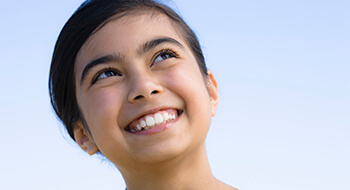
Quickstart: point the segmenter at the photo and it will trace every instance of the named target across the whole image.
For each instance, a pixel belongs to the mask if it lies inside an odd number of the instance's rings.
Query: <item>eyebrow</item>
[[[107,64],[113,62],[122,62],[124,58],[124,55],[119,53],[120,54],[109,54],[96,59],[88,63],[85,67],[82,73],[81,78],[80,85],[82,85],[82,84],[90,70],[94,67],[101,64]],[[184,47],[181,43],[176,40],[172,38],[166,37],[160,37],[162,38],[157,38],[146,42],[142,45],[140,47],[137,51],[139,55],[145,54],[146,53],[158,46],[162,44],[167,43],[180,47],[180,48],[184,49]]]
[[[82,84],[90,70],[94,67],[98,65],[111,63],[112,62],[122,62],[124,58],[123,55],[119,54],[108,54],[92,61],[86,65],[82,73],[81,77],[81,81],[80,82],[82,86]]]
[[[173,45],[175,45],[183,49],[184,49],[184,47],[181,43],[176,40],[172,38],[167,37],[163,37],[161,38],[157,38],[150,41],[148,41],[141,46],[138,51],[139,55],[141,55],[151,50],[160,45],[165,43],[169,43]]]

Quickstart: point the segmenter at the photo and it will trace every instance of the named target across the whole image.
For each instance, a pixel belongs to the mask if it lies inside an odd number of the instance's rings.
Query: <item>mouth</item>
[[[127,126],[124,130],[131,133],[138,133],[162,126],[166,126],[166,124],[170,123],[175,120],[181,115],[183,111],[176,109],[166,109],[164,110],[160,110],[154,113],[144,115],[133,121]]]

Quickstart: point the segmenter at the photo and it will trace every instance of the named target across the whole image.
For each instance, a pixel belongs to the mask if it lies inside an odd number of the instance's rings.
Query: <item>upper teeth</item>
[[[139,122],[136,126],[136,130],[139,131],[141,131],[143,128],[147,130],[148,129],[160,124],[168,122],[168,121],[176,119],[176,117],[177,117],[175,113],[169,114],[168,112],[164,111],[160,112],[153,115],[147,116],[144,118],[139,120]]]

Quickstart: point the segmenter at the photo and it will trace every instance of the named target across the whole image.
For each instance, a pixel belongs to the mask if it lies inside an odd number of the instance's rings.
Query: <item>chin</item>
[[[178,138],[176,139],[168,140],[168,141],[145,148],[144,149],[139,151],[135,156],[135,160],[134,161],[141,164],[155,164],[173,160],[181,159],[185,154],[186,156],[188,149],[189,151],[190,143],[188,139],[187,140],[182,138]]]

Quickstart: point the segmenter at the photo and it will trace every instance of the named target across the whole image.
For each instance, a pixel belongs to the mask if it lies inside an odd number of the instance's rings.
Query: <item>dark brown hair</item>
[[[73,126],[76,121],[82,119],[80,113],[76,98],[75,90],[74,67],[77,54],[85,42],[93,33],[104,25],[113,16],[120,14],[126,14],[136,10],[148,10],[166,15],[174,26],[178,29],[182,37],[190,48],[199,66],[201,72],[203,76],[207,76],[207,69],[201,48],[198,39],[191,29],[177,13],[167,6],[152,0],[87,0],[80,6],[67,22],[63,28],[57,40],[53,54],[49,77],[49,92],[52,106],[57,115],[65,126],[70,136],[74,139]]]

